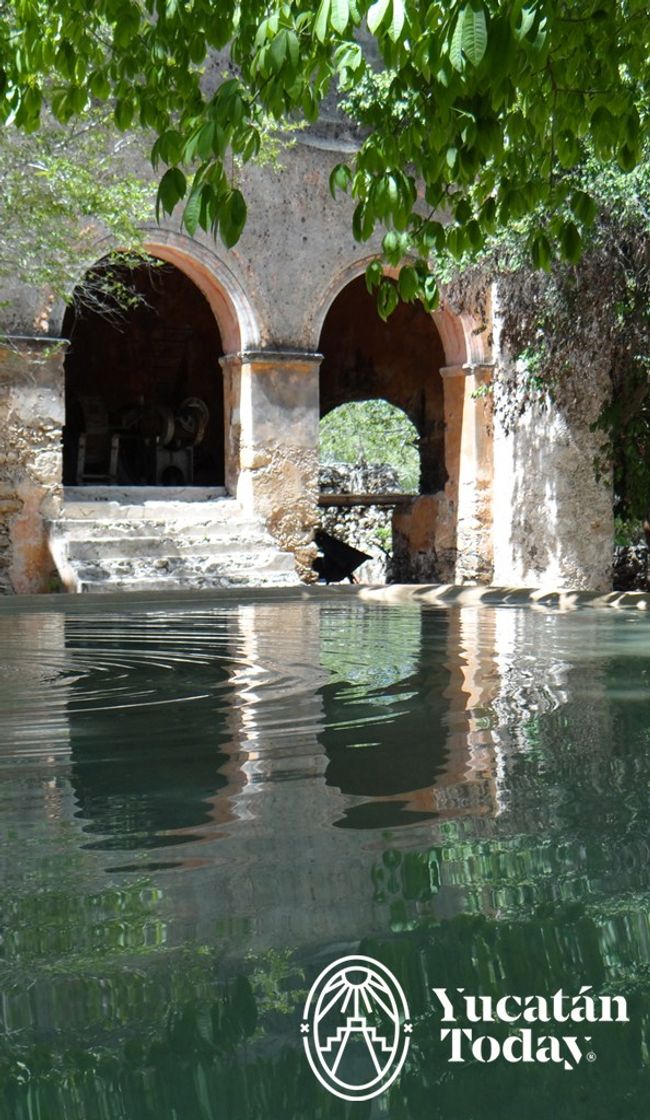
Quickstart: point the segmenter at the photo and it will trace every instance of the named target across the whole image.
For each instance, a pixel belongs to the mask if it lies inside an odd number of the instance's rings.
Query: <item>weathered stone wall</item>
[[[443,492],[435,495],[424,495],[414,498],[410,503],[395,510],[393,523],[394,559],[394,577],[396,582],[411,583],[454,583],[458,555],[456,544],[456,520],[455,511]]]
[[[650,572],[649,561],[649,551],[645,542],[614,547],[613,574],[613,589],[619,591],[648,590]]]
[[[611,487],[595,478],[593,462],[599,443],[588,427],[594,416],[591,400],[587,397],[582,421],[571,424],[559,411],[542,412],[537,406],[521,418],[517,430],[507,435],[497,429],[495,444],[494,550],[495,556],[494,582],[498,585],[541,586],[605,591],[611,588],[613,523]]]
[[[385,583],[396,578],[393,560],[393,540],[392,523],[394,507],[372,505],[347,507],[325,506],[320,508],[320,526],[325,532],[370,555],[372,559],[363,564],[354,575],[360,582]],[[399,480],[393,467],[387,465],[335,463],[321,465],[319,474],[321,494],[391,494],[400,492]]]
[[[64,416],[63,393],[63,346],[33,339],[5,340],[0,346],[0,430],[3,434],[0,449],[0,592],[32,593],[52,590],[54,570],[46,539],[44,518],[54,512],[61,492],[61,432]]]
[[[612,586],[613,503],[612,478],[597,478],[594,464],[602,443],[602,434],[590,430],[611,390],[607,367],[564,371],[552,401],[538,402],[506,421],[496,402],[494,421],[494,584],[608,591]],[[508,363],[508,354],[500,354],[501,364]]]
[[[229,384],[229,421],[237,432],[226,440],[239,446],[239,462],[236,480],[236,496],[245,510],[263,517],[269,530],[282,548],[294,553],[298,575],[309,582],[314,577],[311,566],[316,551],[312,541],[317,522],[318,476],[318,368],[321,356],[303,353],[263,351],[224,360]],[[231,482],[235,482],[234,473],[231,469]]]

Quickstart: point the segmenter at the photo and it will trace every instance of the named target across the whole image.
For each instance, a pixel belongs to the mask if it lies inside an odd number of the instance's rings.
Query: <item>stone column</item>
[[[492,365],[458,365],[440,368],[444,397],[444,458],[447,480],[443,491],[436,494],[418,496],[407,506],[396,509],[393,519],[395,550],[399,571],[407,573],[408,579],[423,582],[462,583],[467,581],[490,582],[492,575],[492,443],[491,398],[483,391],[490,381]]]
[[[64,362],[66,342],[60,339],[42,338],[6,337],[0,340],[0,431],[4,434],[0,451],[0,592],[32,593],[51,590],[55,568],[49,552],[44,517],[56,515],[62,496],[62,431],[64,420]]]
[[[313,550],[312,539],[318,516],[319,367],[323,356],[314,353],[270,350],[224,356],[222,360],[225,381],[226,453],[226,486],[247,512],[262,517],[281,547],[295,553],[298,574],[310,579]]]
[[[445,391],[454,384],[450,404],[454,413],[461,406],[460,418],[456,413],[452,421],[459,429],[454,437],[450,432],[450,439],[454,446],[458,471],[456,484],[457,508],[456,542],[457,554],[455,577],[457,583],[468,581],[490,582],[493,571],[492,527],[493,438],[491,412],[491,397],[488,392],[493,370],[492,365],[463,365],[460,375],[454,372],[444,380]]]

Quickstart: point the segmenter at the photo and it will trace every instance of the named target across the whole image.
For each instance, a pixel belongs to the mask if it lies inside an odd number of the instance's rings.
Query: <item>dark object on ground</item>
[[[326,533],[322,530],[318,530],[315,535],[315,542],[323,555],[316,558],[312,567],[327,584],[341,581],[347,578],[351,583],[355,582],[353,571],[371,557],[367,554]]]

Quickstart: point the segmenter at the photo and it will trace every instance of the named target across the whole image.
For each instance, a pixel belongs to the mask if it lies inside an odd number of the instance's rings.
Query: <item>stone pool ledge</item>
[[[52,611],[82,613],[86,610],[136,607],[140,604],[149,605],[195,604],[218,602],[235,603],[279,601],[356,599],[363,602],[387,604],[423,603],[440,606],[506,605],[565,611],[586,607],[628,609],[650,611],[650,592],[592,592],[584,590],[549,590],[530,588],[487,586],[483,584],[446,585],[438,584],[347,585],[343,584],[326,586],[313,584],[282,588],[228,587],[200,590],[67,594],[14,595],[0,596],[0,613],[24,610],[43,612]]]
[[[650,610],[650,593],[640,592],[593,592],[585,590],[546,590],[533,588],[499,587],[475,584],[453,585],[396,585],[364,586],[330,589],[328,591],[355,593],[364,600],[398,603],[411,602],[421,602],[443,605],[525,605],[563,610],[570,610],[586,606],[595,607],[634,608],[640,610]]]

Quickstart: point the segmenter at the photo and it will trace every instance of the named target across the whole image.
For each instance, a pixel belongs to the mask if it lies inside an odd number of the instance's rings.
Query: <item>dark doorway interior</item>
[[[219,359],[223,352],[220,334],[209,304],[197,287],[175,266],[158,261],[111,269],[112,275],[129,292],[129,306],[101,306],[91,297],[78,299],[66,314],[63,334],[71,340],[65,366],[64,485],[84,484],[221,486],[224,481],[224,429],[223,380]]]

